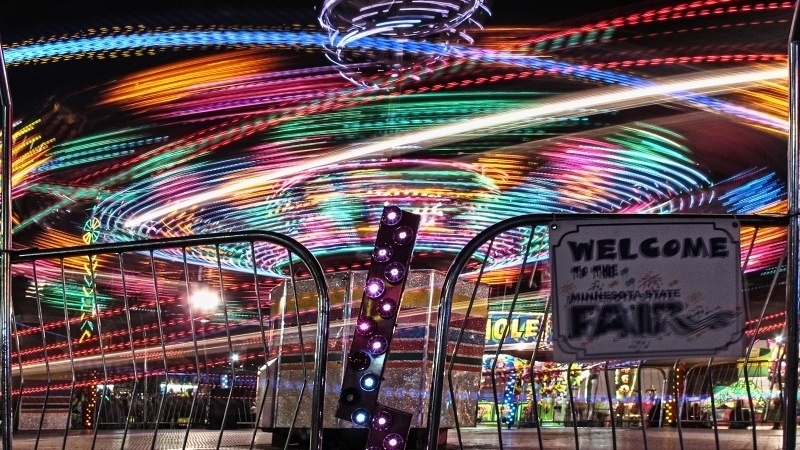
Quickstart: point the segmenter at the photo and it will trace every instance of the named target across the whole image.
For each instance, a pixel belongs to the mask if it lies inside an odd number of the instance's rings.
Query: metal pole
[[[13,120],[12,105],[2,46],[2,40],[0,39],[0,106],[2,110],[2,190],[0,194],[0,224],[2,235],[2,246],[0,253],[0,305],[0,373],[2,386],[0,390],[2,409],[2,441],[4,450],[12,450],[11,436],[13,428],[11,388],[11,312],[12,308],[10,251],[12,247],[11,224],[11,190],[12,146],[13,142],[12,133]]]
[[[800,92],[798,88],[798,76],[800,49],[796,34],[798,30],[798,6],[796,6],[790,33],[789,52],[789,134],[787,164],[788,216],[788,251],[786,284],[787,288],[786,297],[786,375],[784,403],[785,402],[783,425],[783,450],[796,449],[796,417],[798,378],[798,296],[800,289],[798,274],[800,239],[800,217],[798,219],[800,187],[798,160],[798,103]]]

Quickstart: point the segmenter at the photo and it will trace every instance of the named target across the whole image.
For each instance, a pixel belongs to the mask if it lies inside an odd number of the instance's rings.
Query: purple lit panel
[[[354,412],[360,408],[367,409],[373,418],[379,406],[377,402],[386,359],[390,351],[395,324],[407,278],[417,232],[421,219],[419,215],[403,211],[391,206],[383,209],[377,234],[361,305],[356,321],[356,327],[342,384],[342,394],[335,416],[345,420],[352,420]],[[406,435],[399,433],[399,439],[389,439],[395,443],[393,448],[401,448]],[[383,442],[374,442],[381,449]]]
[[[412,415],[407,412],[380,405],[372,413],[373,418],[367,440],[366,447],[368,449],[374,446],[383,450],[404,450],[411,424]]]

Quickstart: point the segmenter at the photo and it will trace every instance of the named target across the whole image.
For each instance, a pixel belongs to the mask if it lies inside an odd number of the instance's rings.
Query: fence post
[[[798,219],[800,187],[800,171],[798,157],[798,104],[800,93],[798,86],[798,75],[800,60],[800,42],[798,42],[798,12],[800,8],[796,6],[793,18],[789,44],[789,135],[787,157],[787,181],[788,203],[788,251],[786,284],[787,288],[786,299],[786,368],[784,422],[783,449],[796,449],[796,417],[798,378],[798,297],[800,290],[798,273],[800,240],[800,217]]]
[[[13,129],[12,105],[2,46],[2,40],[0,38],[0,107],[2,111],[2,191],[0,191],[0,224],[2,235],[2,247],[0,251],[0,267],[2,271],[0,275],[0,371],[2,388],[0,388],[2,411],[2,441],[4,450],[11,450],[11,436],[13,429],[11,386],[11,328],[12,320],[11,275],[10,252],[12,247],[11,224],[11,188]]]

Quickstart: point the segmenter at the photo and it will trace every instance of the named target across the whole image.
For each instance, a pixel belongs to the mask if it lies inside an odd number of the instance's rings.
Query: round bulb
[[[414,234],[413,230],[409,227],[405,226],[401,226],[396,229],[393,236],[394,243],[401,246],[406,245],[412,242],[414,238]]]
[[[356,328],[356,332],[360,335],[365,336],[369,336],[373,334],[377,325],[374,319],[370,317],[362,317],[357,321]]]
[[[392,417],[390,413],[384,410],[382,410],[375,414],[372,420],[372,428],[379,431],[383,431],[389,429],[392,423]]]
[[[341,402],[347,404],[352,404],[357,402],[361,400],[361,395],[357,389],[351,387],[343,390],[340,399]]]
[[[366,283],[365,288],[365,292],[368,297],[373,299],[378,298],[384,293],[385,287],[383,281],[378,278],[370,278]]]
[[[390,260],[392,256],[392,251],[391,247],[387,246],[376,246],[373,252],[373,259],[377,262],[384,263]]]
[[[350,355],[348,359],[350,367],[354,370],[358,371],[362,371],[366,369],[371,365],[372,361],[371,357],[366,353],[362,351],[358,351]]]
[[[388,348],[388,341],[384,336],[380,335],[376,335],[371,337],[369,341],[369,346],[370,352],[374,355],[380,355],[386,352]]]
[[[385,278],[391,283],[397,283],[403,279],[406,273],[405,268],[400,262],[394,262],[389,264],[386,268],[384,272]]]
[[[387,297],[382,299],[378,304],[378,313],[381,317],[385,319],[389,319],[393,317],[396,313],[397,305],[395,300]]]
[[[364,425],[369,422],[370,418],[369,411],[363,408],[359,408],[354,411],[352,415],[352,422],[358,425]]]
[[[372,391],[377,388],[379,383],[379,379],[377,375],[373,373],[368,373],[363,376],[360,381],[360,385],[364,391]]]
[[[402,447],[404,443],[403,438],[399,434],[395,433],[389,433],[384,439],[383,444],[385,449],[393,449]]]
[[[402,211],[397,207],[395,206],[385,207],[382,217],[382,220],[385,225],[393,226],[400,222],[402,215]]]

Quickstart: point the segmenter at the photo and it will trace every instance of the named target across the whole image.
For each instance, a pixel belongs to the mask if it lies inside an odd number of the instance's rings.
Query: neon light
[[[84,275],[84,285],[82,289],[80,336],[77,343],[82,343],[93,336],[94,332],[97,309],[96,300],[96,286],[95,282],[98,263],[97,259],[87,255],[86,261],[83,265]],[[92,216],[84,225],[83,241],[86,245],[90,245],[98,240],[99,234],[100,222],[96,217]]]

